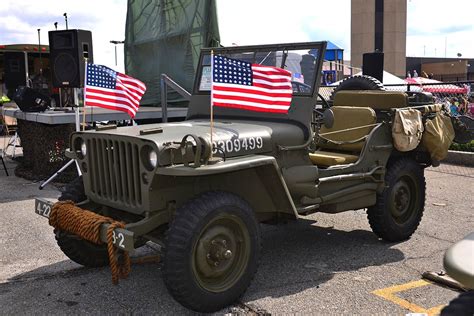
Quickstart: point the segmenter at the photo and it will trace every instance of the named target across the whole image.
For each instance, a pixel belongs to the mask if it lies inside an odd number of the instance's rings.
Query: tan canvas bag
[[[450,117],[440,112],[436,114],[435,119],[427,120],[425,124],[425,131],[423,135],[422,142],[423,146],[427,149],[430,154],[432,159],[438,161],[442,160],[447,157],[448,150],[454,138],[455,134]]]
[[[396,149],[403,152],[409,151],[415,149],[419,144],[421,140],[423,133],[424,128],[422,121],[421,112],[415,109],[400,109],[395,111],[395,115],[392,127],[392,132],[393,142]]]

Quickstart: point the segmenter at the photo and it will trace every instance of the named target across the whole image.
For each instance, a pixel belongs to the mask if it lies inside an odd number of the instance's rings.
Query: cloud
[[[3,0],[0,9],[0,44],[29,43],[38,43],[38,36],[37,29],[41,28],[41,40],[43,44],[48,44],[48,31],[54,30],[54,22],[58,22],[58,29],[65,29],[65,24],[63,13],[67,12],[69,29],[83,29],[92,31],[94,56],[94,62],[102,64],[123,71],[123,46],[118,46],[119,57],[122,62],[115,68],[114,44],[110,44],[109,40],[121,40],[125,39],[126,0],[82,0],[78,1],[68,0],[47,0],[43,1],[11,0]]]
[[[328,40],[343,48],[345,59],[350,58],[350,0],[337,0],[325,1],[303,0],[294,1],[280,0],[241,0],[237,1],[217,0],[219,23],[222,44],[228,46],[233,44],[244,45]],[[123,45],[118,46],[119,67],[115,67],[114,46],[109,40],[124,40],[125,34],[127,0],[45,0],[41,1],[25,0],[1,0],[0,11],[0,44],[27,43],[37,43],[37,29],[41,28],[41,38],[43,43],[47,43],[47,31],[54,29],[53,22],[59,22],[59,29],[65,28],[63,14],[67,11],[69,19],[69,27],[91,30],[93,35],[94,61],[123,71]],[[454,58],[459,51],[463,56],[474,58],[474,46],[472,42],[474,35],[474,23],[472,23],[472,12],[474,12],[474,0],[452,0],[448,2],[440,0],[407,0],[407,55],[414,56],[433,55],[444,56],[446,41],[446,55]]]
[[[238,5],[227,0],[217,0],[217,6],[221,39],[223,45],[231,45],[235,43],[239,45],[264,44],[329,40],[344,48],[346,56],[350,56],[350,0],[334,0],[330,2],[303,0],[291,2],[284,0],[239,0]],[[340,10],[334,8],[345,8]]]
[[[409,0],[407,7],[407,56],[429,56],[444,57],[446,52],[446,57],[455,57],[458,52],[462,53],[464,57],[470,58],[474,58],[474,46],[471,39],[474,38],[474,24],[472,21],[472,13],[474,10],[474,2],[469,0],[450,0],[449,2],[437,0]]]

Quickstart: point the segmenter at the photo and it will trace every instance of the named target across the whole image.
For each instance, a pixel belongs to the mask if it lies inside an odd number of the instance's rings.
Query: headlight
[[[157,164],[157,154],[155,150],[150,150],[149,153],[149,159],[150,165],[154,168],[156,168]]]
[[[80,148],[82,156],[85,157],[87,152],[87,149],[85,141],[82,141],[81,144]]]

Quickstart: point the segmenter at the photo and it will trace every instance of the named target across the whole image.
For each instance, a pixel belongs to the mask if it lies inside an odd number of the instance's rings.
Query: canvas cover
[[[423,133],[422,142],[423,146],[427,149],[430,154],[432,159],[436,161],[440,161],[446,158],[448,150],[454,139],[455,134],[453,126],[450,117],[446,115],[439,111],[434,118],[426,121],[425,126],[425,132]]]
[[[199,57],[200,49],[204,47],[216,47],[220,40],[217,21],[216,5],[214,0],[128,0],[127,11],[125,46],[125,69],[127,74],[144,82],[147,86],[147,90],[141,101],[141,105],[160,105],[160,77],[163,72],[187,90],[191,90]],[[176,94],[169,93],[168,98],[172,100],[181,98]]]
[[[398,151],[404,152],[412,150],[416,148],[419,144],[421,140],[423,133],[424,127],[423,125],[421,112],[415,109],[399,109],[395,111],[395,115],[394,120],[392,126],[392,134],[394,146]]]

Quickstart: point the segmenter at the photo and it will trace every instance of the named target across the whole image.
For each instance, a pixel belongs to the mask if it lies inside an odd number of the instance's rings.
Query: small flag
[[[287,113],[291,103],[292,95],[291,72],[277,67],[264,66],[222,56],[214,55],[212,62],[212,73],[213,77],[211,99],[211,105],[217,106],[242,109],[261,112],[283,113]]]
[[[115,71],[105,66],[93,64],[86,64],[86,74],[84,98],[84,102],[86,106],[96,106],[104,108],[126,112],[133,118],[138,110],[140,101],[146,90],[145,84],[136,79],[121,73]]]
[[[304,76],[300,73],[294,73],[293,76],[293,81],[300,82],[300,83],[304,83]]]

